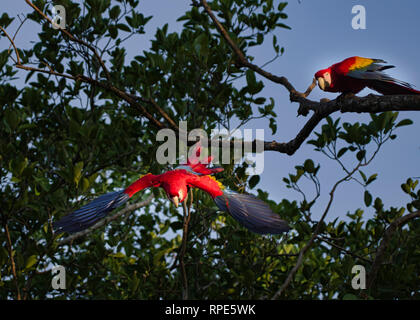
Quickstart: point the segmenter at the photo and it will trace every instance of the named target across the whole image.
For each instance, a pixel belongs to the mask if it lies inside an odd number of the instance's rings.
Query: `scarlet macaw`
[[[325,69],[319,71],[315,73],[315,77],[321,90],[331,92],[351,93],[356,94],[366,87],[374,90],[384,95],[409,94],[420,94],[420,91],[415,90],[410,84],[393,78],[381,71],[395,67],[390,65],[381,65],[381,63],[387,63],[383,60],[366,58],[356,56],[348,58]]]
[[[238,193],[225,190],[221,183],[210,175],[224,170],[221,168],[207,168],[208,165],[199,162],[197,157],[187,161],[187,165],[181,166],[159,175],[147,174],[143,176],[124,190],[105,194],[64,217],[53,225],[55,231],[72,233],[83,230],[91,226],[104,217],[110,212],[123,204],[136,193],[146,188],[153,187],[162,187],[165,191],[167,196],[176,207],[186,199],[189,189],[196,187],[210,194],[220,210],[227,211],[240,223],[253,232],[261,234],[278,234],[286,232],[290,229],[286,221],[280,219],[279,215],[273,212],[266,203],[252,195]],[[200,155],[200,149],[198,149],[196,155]],[[213,157],[208,157],[209,163]]]

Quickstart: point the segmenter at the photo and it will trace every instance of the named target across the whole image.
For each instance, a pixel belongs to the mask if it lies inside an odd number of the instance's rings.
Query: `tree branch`
[[[415,212],[414,212],[398,218],[393,221],[385,231],[378,249],[374,260],[372,266],[368,275],[368,279],[367,288],[370,289],[375,281],[379,270],[385,257],[385,253],[390,241],[391,241],[392,237],[397,230],[405,224],[414,219],[420,217],[420,210]]]
[[[9,254],[11,266],[12,273],[16,289],[17,300],[21,300],[20,290],[17,277],[16,268],[14,259],[13,255],[13,251],[10,234],[7,221],[6,219],[3,224],[4,224],[7,242],[7,249]]]
[[[332,204],[334,197],[335,192],[338,186],[343,182],[349,179],[359,168],[363,164],[360,162],[351,172],[341,179],[335,183],[333,187],[330,192],[330,198],[321,218],[318,223],[310,239],[302,249],[299,254],[297,261],[295,265],[289,273],[286,279],[282,285],[274,295],[271,299],[274,300],[278,298],[286,289],[294,278],[294,276],[304,261],[304,256],[310,248],[314,242],[320,232],[321,226]]]
[[[187,246],[188,230],[191,217],[191,207],[193,200],[192,188],[189,193],[190,200],[188,208],[185,200],[183,203],[184,218],[183,223],[183,232],[181,248],[178,259],[179,261],[179,265],[181,269],[183,286],[182,299],[184,300],[188,300],[188,280],[186,272],[184,258]]]
[[[355,254],[355,253],[344,248],[338,245],[322,236],[318,235],[318,239],[343,252],[349,255],[368,263],[372,263],[372,261],[359,255]]]
[[[286,77],[273,75],[269,72],[262,69],[258,66],[250,62],[229,35],[229,34],[214,14],[206,0],[200,0],[201,4],[214,23],[216,28],[224,39],[228,44],[239,59],[237,62],[238,64],[248,68],[256,72],[262,76],[274,82],[282,85],[290,92],[291,96],[297,96],[306,97],[312,90],[315,85],[313,85],[312,89],[308,89],[305,93],[301,93],[297,92],[293,86]]]
[[[3,31],[3,32],[5,35],[9,40],[14,49],[16,56],[16,60],[17,58],[16,63],[19,64],[20,64],[20,58],[19,53],[17,49],[13,40],[2,26],[0,26],[0,30]],[[9,48],[9,52],[10,54],[10,50]]]
[[[310,111],[314,112],[294,138],[287,142],[266,141],[255,140],[250,142],[242,142],[241,149],[246,145],[247,150],[257,150],[256,145],[263,144],[263,151],[273,151],[293,155],[301,146],[320,122],[333,113],[338,112],[375,113],[387,111],[420,111],[420,95],[401,95],[387,96],[369,95],[365,97],[348,97],[325,102],[323,98],[320,103],[306,98],[317,84],[315,78],[304,93],[296,91],[292,84],[284,77],[275,76],[268,72],[249,62],[245,56],[229,35],[212,11],[206,0],[200,0],[204,9],[213,21],[217,29],[239,59],[240,64],[258,73],[268,79],[282,85],[289,91],[291,102],[299,102],[298,115],[306,116]],[[152,99],[145,99],[126,92],[116,87],[109,82],[105,83],[82,75],[72,75],[59,73],[54,71],[31,67],[20,64],[19,54],[13,40],[5,33],[15,50],[18,60],[16,67],[24,70],[41,72],[77,81],[78,80],[110,91],[136,109],[144,116],[158,129],[172,128],[178,133],[179,127],[161,107]],[[85,46],[97,56],[105,72],[106,68],[95,49],[90,45],[82,40],[76,38],[64,28],[59,30],[71,40]],[[166,121],[169,125],[164,124],[149,112],[139,101],[150,104]],[[51,23],[53,22],[38,8],[28,0],[24,0],[45,19]],[[222,147],[229,148],[240,147],[232,141],[223,141]],[[181,138],[185,136],[181,134]]]
[[[90,50],[94,55],[98,62],[101,66],[103,70],[108,81],[109,82],[111,81],[111,77],[107,68],[104,62],[101,58],[100,56],[93,46],[86,42],[73,36],[72,34],[65,29],[59,28],[60,32],[65,35],[72,41],[80,44],[84,46]],[[54,24],[52,20],[47,16],[36,6],[29,0],[25,0],[28,5],[30,6],[52,25],[54,26]]]
[[[238,58],[238,64],[254,71],[264,77],[276,83],[283,85],[290,92],[290,101],[299,103],[298,115],[306,116],[310,110],[315,112],[299,132],[295,138],[286,143],[274,142],[264,142],[264,151],[275,151],[292,155],[299,149],[302,144],[322,119],[337,111],[345,112],[370,113],[375,113],[387,111],[420,111],[420,95],[414,95],[385,96],[369,95],[362,98],[354,97],[343,99],[337,99],[326,102],[320,102],[312,101],[307,98],[316,85],[316,79],[313,79],[312,83],[304,93],[298,92],[286,77],[273,75],[269,72],[262,69],[256,65],[251,63],[237,45],[232,39],[227,31],[216,17],[206,0],[200,0],[201,5],[209,16],[220,34]],[[255,145],[256,141],[251,143]]]
[[[26,66],[21,64],[19,53],[15,45],[14,41],[0,25],[1,30],[3,31],[13,47],[17,57],[16,66],[17,68],[25,70],[45,73],[73,80],[75,81],[79,80],[112,92],[117,96],[127,102],[133,107],[141,112],[153,125],[159,129],[167,128],[167,126],[163,124],[152,115],[147,110],[143,105],[138,102],[138,98],[133,95],[121,90],[110,83],[110,75],[102,59],[94,47],[84,41],[74,37],[71,33],[64,29],[58,29],[72,41],[78,43],[92,51],[97,59],[106,75],[108,81],[107,84],[83,75],[77,75],[75,76],[56,72],[50,68],[48,70]],[[178,127],[165,111],[152,99],[149,100],[145,99],[140,99],[144,102],[150,103],[170,125],[173,129],[178,130]],[[29,0],[25,0],[28,4],[46,20],[53,25],[53,21]]]

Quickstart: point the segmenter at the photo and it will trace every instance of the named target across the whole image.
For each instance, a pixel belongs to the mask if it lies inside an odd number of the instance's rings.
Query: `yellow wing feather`
[[[208,177],[216,182],[217,182],[217,185],[218,183],[220,189],[222,190],[225,189],[225,186],[213,176],[209,175],[206,177]]]
[[[356,70],[362,70],[366,68],[376,61],[374,59],[359,57],[355,57],[355,61],[353,65],[349,68],[349,71]]]

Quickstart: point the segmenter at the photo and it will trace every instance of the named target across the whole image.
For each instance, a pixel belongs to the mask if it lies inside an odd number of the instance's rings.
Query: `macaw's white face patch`
[[[330,87],[331,83],[331,75],[329,72],[325,72],[322,77],[318,77],[317,80],[319,88],[324,91],[329,87]]]

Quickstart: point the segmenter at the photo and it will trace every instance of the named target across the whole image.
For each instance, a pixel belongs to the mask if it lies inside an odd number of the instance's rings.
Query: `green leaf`
[[[85,177],[83,177],[82,182],[82,191],[84,192],[88,189],[89,185],[89,180]]]
[[[116,26],[112,25],[110,25],[108,30],[111,38],[114,39],[116,39],[118,35],[118,30]]]
[[[253,71],[249,69],[246,72],[246,77],[247,83],[249,87],[254,88],[256,85],[256,77],[254,71]]]
[[[367,179],[366,175],[360,170],[359,171],[359,172],[364,182],[366,183]]]
[[[309,159],[307,159],[304,163],[304,167],[305,171],[309,173],[313,173],[315,170],[315,166],[313,160]]]
[[[209,43],[207,35],[204,33],[203,33],[197,37],[194,42],[194,47],[195,51],[198,56],[207,57],[209,53]]]
[[[343,300],[359,300],[359,299],[356,295],[349,293],[348,293],[344,295],[342,299]]]
[[[376,180],[378,174],[374,174],[372,175],[367,179],[366,184],[367,185],[374,181],[375,180]]]
[[[413,121],[409,119],[405,119],[401,121],[396,125],[395,124],[396,129],[398,127],[405,126],[413,124]]]
[[[20,121],[19,117],[19,113],[17,111],[9,109],[7,109],[5,113],[5,118],[11,129],[14,130],[16,129]]]
[[[288,4],[288,2],[283,2],[279,3],[278,7],[278,11],[283,11],[284,9]]]
[[[81,162],[76,163],[73,169],[73,180],[76,185],[77,186],[78,186],[80,179],[82,175],[83,165],[84,165],[83,161],[79,161]]]
[[[254,175],[250,178],[249,183],[249,187],[252,189],[258,184],[260,180],[260,176],[258,175]]]
[[[131,32],[131,29],[125,24],[119,23],[118,25],[117,23],[117,28],[119,29],[127,32]]]
[[[272,131],[272,134],[275,134],[277,130],[277,126],[276,119],[274,118],[270,118],[269,123],[269,127]]]
[[[7,28],[14,19],[15,18],[10,18],[7,13],[3,13],[1,17],[0,18],[0,27],[1,25],[4,29]],[[1,31],[1,33],[3,37],[3,33]]]
[[[340,149],[337,154],[337,158],[339,158],[345,154],[345,151],[346,153],[349,149],[346,147],[344,147]]]
[[[110,8],[109,14],[110,18],[114,20],[116,20],[120,14],[121,10],[119,6],[118,5],[114,6],[111,10]]]
[[[32,255],[26,260],[25,269],[27,270],[31,268],[31,267],[37,263],[37,255]]]
[[[357,152],[356,157],[359,161],[362,161],[364,158],[366,154],[366,150],[359,150],[361,151]]]
[[[366,190],[364,193],[364,201],[366,206],[369,207],[372,203],[372,195]]]
[[[410,194],[411,190],[410,186],[409,185],[405,183],[406,184],[402,184],[401,187],[404,192],[408,194]]]
[[[122,252],[118,252],[114,254],[109,254],[110,257],[117,258],[124,258],[127,256]]]

